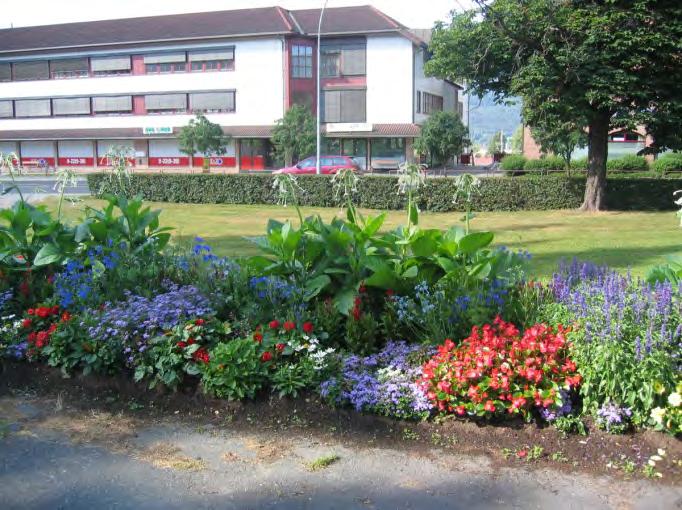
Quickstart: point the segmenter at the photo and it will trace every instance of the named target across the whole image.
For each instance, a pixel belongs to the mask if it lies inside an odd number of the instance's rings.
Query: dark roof
[[[93,128],[89,129],[48,129],[26,130],[0,130],[0,141],[52,140],[81,140],[104,139],[148,139],[171,138],[179,132],[181,128],[174,128],[174,135],[144,135],[141,128]],[[223,126],[224,133],[237,138],[270,138],[272,131],[272,126]]]
[[[127,44],[246,36],[299,34],[317,35],[319,9],[288,11],[280,7],[259,8],[143,17],[4,29],[0,29],[0,54],[7,54],[45,50],[76,48],[118,46]],[[370,6],[330,8],[325,11],[322,33],[328,35],[346,33],[357,34],[388,31],[400,32],[407,37],[412,35],[396,21]]]
[[[323,17],[321,34],[349,33],[360,33],[382,31],[396,31],[404,28],[401,24],[371,6],[355,6],[326,9]],[[305,34],[317,35],[320,12],[320,8],[290,11],[291,15]]]
[[[421,128],[415,124],[372,124],[372,131],[365,131],[333,132],[328,134],[329,137],[350,138],[363,138],[386,137],[406,137],[411,138],[420,136]],[[322,125],[322,132],[326,133],[326,126]]]

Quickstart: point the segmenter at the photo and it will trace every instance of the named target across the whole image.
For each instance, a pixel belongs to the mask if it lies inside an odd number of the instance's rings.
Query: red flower
[[[366,293],[367,289],[365,285],[363,284],[361,284],[358,289],[358,292],[362,294]]]
[[[70,320],[72,316],[71,315],[68,311],[64,311],[61,316],[61,320],[62,322],[66,322]]]
[[[57,328],[57,324],[56,323],[52,323],[54,324],[51,324],[48,330],[48,334],[51,334],[55,332]]]
[[[304,332],[309,334],[313,332],[314,328],[314,325],[310,322],[305,322],[302,327],[302,328]]]
[[[272,358],[272,353],[268,351],[267,351],[262,354],[260,359],[261,359],[262,362],[267,362],[271,360]]]
[[[201,362],[207,364],[210,360],[210,356],[207,350],[203,347],[202,347],[193,353],[192,358],[197,362]]]
[[[488,400],[484,405],[484,410],[488,412],[495,412],[496,408],[493,402],[494,401]]]
[[[187,343],[183,341],[179,341],[178,343],[177,341],[177,346],[184,349],[187,345]]]
[[[53,315],[57,315],[59,312],[59,307],[55,305],[50,309],[50,313]]]
[[[34,315],[34,309],[30,308],[27,310],[27,314],[30,315]]]
[[[30,319],[24,319],[22,322],[22,327],[25,328],[29,328],[32,324],[32,320]]]
[[[269,328],[271,329],[275,329],[279,328],[280,324],[281,323],[277,320],[272,320],[269,324]]]
[[[391,297],[394,295],[394,291],[391,289],[387,289],[385,292],[386,296]]]
[[[282,351],[283,351],[286,345],[283,343],[280,343],[276,344],[276,349],[281,352]]]
[[[197,326],[201,326],[205,324],[205,320],[200,318],[198,319],[196,319],[194,323]]]
[[[47,318],[50,314],[50,308],[46,307],[39,307],[35,312],[38,317],[43,318]]]
[[[188,345],[192,345],[196,343],[196,340],[193,338],[189,338],[187,342]]]
[[[286,331],[290,331],[294,330],[296,326],[294,322],[290,321],[286,321],[283,326]]]
[[[527,455],[527,450],[518,450],[516,454],[518,458],[525,458]]]
[[[261,343],[263,339],[263,335],[259,332],[255,332],[253,336],[254,341]]]
[[[48,333],[46,331],[42,331],[37,334],[35,343],[36,347],[41,348],[47,345],[49,337]]]
[[[27,339],[29,343],[31,343],[35,342],[37,335],[35,332],[31,332],[28,336]]]

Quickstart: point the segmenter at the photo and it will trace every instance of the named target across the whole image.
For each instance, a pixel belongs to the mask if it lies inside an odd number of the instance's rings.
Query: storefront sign
[[[149,166],[189,166],[189,157],[178,157],[173,156],[169,157],[149,157]]]
[[[21,159],[21,165],[24,166],[50,167],[53,167],[55,163],[55,158],[51,157],[26,157]]]
[[[94,166],[94,157],[59,157],[58,162],[59,166]]]
[[[372,132],[373,128],[373,124],[369,123],[327,123],[326,126],[326,133],[345,132]]]
[[[210,158],[210,167],[236,167],[236,158],[233,156],[215,156]],[[198,167],[203,167],[204,157],[193,157],[193,166]]]
[[[143,129],[143,133],[144,135],[167,134],[173,134],[173,128],[171,127],[144,127]]]

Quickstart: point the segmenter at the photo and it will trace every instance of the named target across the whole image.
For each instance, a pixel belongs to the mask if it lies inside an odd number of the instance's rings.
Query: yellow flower
[[[677,392],[673,392],[675,393],[671,393],[668,397],[668,402],[671,406],[675,407],[679,407],[682,403],[682,396]]]
[[[664,385],[660,382],[656,380],[653,384],[653,388],[654,392],[660,395],[664,394],[666,389]]]
[[[662,424],[663,420],[664,417],[666,412],[665,409],[659,407],[655,407],[651,412],[651,418],[658,424]]]

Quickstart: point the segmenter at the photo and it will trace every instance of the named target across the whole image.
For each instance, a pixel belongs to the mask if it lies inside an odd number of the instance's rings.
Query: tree
[[[431,161],[436,161],[442,164],[443,168],[453,159],[455,155],[460,154],[468,143],[468,129],[462,122],[459,116],[452,112],[439,111],[441,112],[432,113],[421,128],[421,136],[415,143],[418,150],[428,155]]]
[[[221,155],[226,153],[226,146],[229,141],[229,137],[224,134],[220,125],[210,122],[203,114],[196,114],[195,119],[191,119],[188,125],[183,127],[180,132],[178,138],[179,149],[183,153],[191,157],[198,153],[203,154],[203,167],[207,172],[210,168],[210,157],[214,155]]]
[[[496,131],[491,137],[488,142],[487,146],[487,150],[488,154],[492,155],[498,153],[504,153],[504,135],[502,131]]]
[[[675,0],[476,0],[477,9],[453,15],[449,25],[437,24],[430,47],[434,57],[426,64],[430,74],[451,79],[467,79],[472,93],[480,95],[490,91],[499,101],[508,96],[521,96],[524,102],[523,117],[531,127],[544,117],[550,116],[588,129],[588,175],[583,210],[604,209],[608,136],[610,128],[644,125],[656,141],[653,151],[679,148],[682,123],[682,49],[682,4]]]
[[[512,135],[511,140],[511,146],[512,152],[518,153],[522,153],[523,150],[524,127],[521,123],[516,129]]]
[[[278,120],[273,130],[272,137],[272,142],[274,147],[273,154],[275,158],[284,162],[286,166],[290,166],[295,162],[308,156],[314,152],[316,148],[316,126],[314,118],[306,106],[300,105],[293,105],[285,114],[283,118]]]
[[[582,126],[578,126],[569,122],[564,122],[558,118],[547,117],[540,122],[537,122],[531,129],[533,137],[540,146],[543,152],[548,153],[552,153],[559,156],[563,159],[567,173],[570,175],[572,154],[577,147],[584,147],[587,142],[587,134]]]

